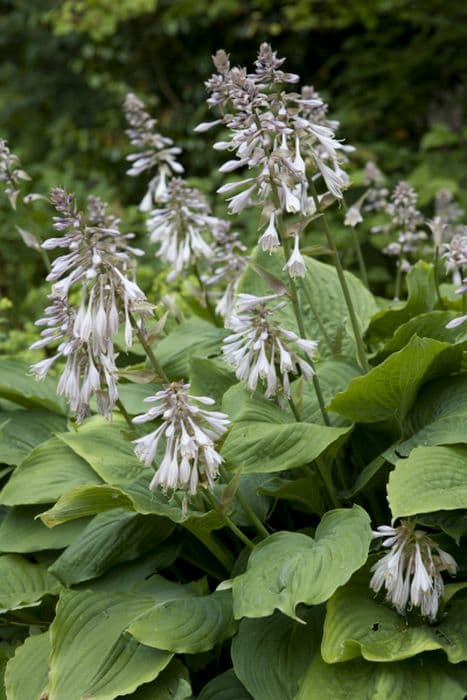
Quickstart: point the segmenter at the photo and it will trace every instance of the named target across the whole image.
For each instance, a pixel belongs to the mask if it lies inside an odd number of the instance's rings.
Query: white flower
[[[259,242],[263,250],[272,253],[279,247],[280,243],[279,237],[275,225],[275,213],[271,212],[268,225],[259,240]]]
[[[283,307],[284,302],[271,309],[267,307],[267,303],[278,298],[274,295],[263,297],[239,294],[236,308],[226,322],[226,326],[235,332],[225,338],[222,349],[227,362],[235,369],[237,378],[246,384],[248,389],[255,392],[261,379],[265,384],[265,396],[269,398],[282,392],[286,397],[290,397],[290,381],[289,374],[296,374],[300,371],[306,380],[315,373],[311,361],[316,352],[317,342],[299,338],[296,334],[281,327],[272,317],[275,311]],[[293,345],[308,357],[308,361],[298,355]]]
[[[344,225],[354,227],[363,221],[360,210],[357,206],[352,206],[347,210],[346,215],[344,221]]]
[[[203,409],[198,404],[209,406],[214,404],[213,398],[189,395],[190,385],[179,382],[174,382],[144,401],[154,404],[146,413],[134,418],[133,422],[138,424],[162,418],[162,423],[151,433],[134,441],[136,455],[146,466],[150,466],[156,457],[157,449],[161,439],[165,444],[165,451],[149,487],[153,491],[160,485],[165,492],[181,489],[192,495],[196,493],[200,481],[212,488],[217,477],[219,466],[223,460],[214,447],[214,442],[226,432],[230,420],[225,413]]]
[[[457,573],[457,565],[453,557],[442,549],[422,530],[416,530],[413,522],[402,520],[399,527],[380,526],[373,534],[375,538],[384,538],[382,545],[392,549],[372,567],[373,576],[369,586],[377,593],[384,587],[386,591],[386,600],[392,604],[401,616],[414,607],[420,608],[420,614],[433,622],[436,618],[439,600],[443,593],[444,585],[441,572],[446,570],[451,576]]]
[[[291,278],[299,277],[303,278],[306,272],[306,268],[304,259],[300,252],[299,245],[299,236],[295,234],[294,239],[294,246],[293,251],[286,264],[283,268],[285,270],[286,268]]]

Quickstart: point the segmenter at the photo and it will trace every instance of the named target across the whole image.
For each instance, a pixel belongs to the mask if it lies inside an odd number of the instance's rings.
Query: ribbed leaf
[[[24,460],[34,447],[51,437],[53,433],[60,432],[66,429],[66,417],[44,410],[28,410],[0,411],[0,463],[17,465]]]
[[[5,612],[35,605],[46,595],[58,593],[60,586],[56,578],[49,574],[45,565],[31,563],[19,555],[12,554],[0,555],[0,612]]]
[[[420,447],[413,450],[407,458],[398,460],[395,470],[391,472],[387,489],[390,507],[394,518],[441,510],[467,509],[467,447]]]
[[[48,528],[36,517],[43,509],[39,506],[27,506],[23,507],[15,507],[10,510],[0,524],[0,552],[27,553],[44,550],[63,549],[75,540],[86,526],[89,520],[79,520],[65,524],[52,530]]]
[[[50,651],[50,643],[49,632],[28,637],[21,646],[16,649],[14,657],[7,664],[5,675],[5,686],[8,700],[38,700],[47,687],[48,681],[48,658]]]
[[[124,634],[125,628],[137,617],[153,604],[151,597],[127,594],[89,591],[79,592],[66,591],[62,595],[57,606],[56,616],[50,628],[52,650],[49,661],[49,700],[82,700],[83,696],[91,700],[109,700],[132,692],[139,686],[155,679],[170,661],[172,654],[140,645],[134,638]]]
[[[182,377],[188,377],[190,360],[193,356],[204,358],[219,354],[223,338],[229,333],[225,330],[198,318],[192,318],[182,323],[166,337],[157,343],[156,354],[166,373],[175,379]]]
[[[49,376],[40,382],[33,379],[30,375],[30,365],[22,360],[11,357],[2,357],[0,361],[0,396],[28,408],[43,408],[62,415],[66,414],[66,406],[64,400],[56,396],[56,380]]]
[[[155,681],[140,686],[131,696],[131,700],[192,700],[192,691],[188,672],[185,666],[177,659],[173,659],[170,663],[160,674]]]
[[[236,618],[247,617],[266,617],[277,609],[297,620],[295,610],[299,603],[316,605],[327,600],[338,587],[346,583],[354,572],[363,565],[367,558],[371,535],[369,518],[365,511],[357,505],[350,509],[340,509],[328,512],[318,526],[314,539],[301,533],[279,532],[258,544],[250,556],[246,572],[233,580],[234,613]]]
[[[417,623],[413,617],[409,622],[398,614],[390,605],[376,600],[373,593],[369,588],[370,572],[366,569],[354,576],[350,582],[338,590],[328,602],[321,650],[323,659],[328,663],[347,661],[359,656],[371,661],[399,661],[427,651],[443,649],[452,663],[467,660],[467,628],[465,624],[467,617],[467,600],[461,593],[450,601],[445,612],[436,626],[425,624],[421,618]],[[449,592],[449,585],[445,590]]]
[[[198,700],[252,700],[252,696],[247,691],[235,675],[233,670],[228,670],[210,681],[202,690],[198,697]]]
[[[2,491],[0,497],[0,503],[10,506],[43,503],[49,503],[74,487],[84,484],[95,484],[100,483],[100,479],[87,463],[78,456],[58,438],[51,438],[36,447],[14,472]]]

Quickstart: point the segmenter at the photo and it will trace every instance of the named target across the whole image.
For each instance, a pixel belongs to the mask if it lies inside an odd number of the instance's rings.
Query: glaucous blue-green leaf
[[[242,472],[249,473],[274,472],[301,466],[315,459],[329,447],[349,433],[350,427],[332,427],[308,423],[296,422],[291,414],[284,413],[271,401],[266,400],[257,393],[251,397],[245,389],[237,385],[229,390],[224,399],[224,408],[234,422],[221,448],[221,453],[229,466],[242,468]]]
[[[49,570],[63,583],[68,586],[97,577],[114,565],[135,559],[156,547],[171,534],[174,526],[170,520],[151,515],[144,516],[118,508],[113,510],[97,514],[78,537],[56,560]]]
[[[192,700],[193,696],[188,670],[178,659],[173,659],[170,663],[159,675],[155,681],[140,686],[131,696],[131,700]]]
[[[426,312],[431,312],[437,301],[433,265],[419,260],[407,275],[406,279],[408,298],[406,302],[396,302],[389,308],[385,308],[374,315],[369,326],[367,336],[370,344],[375,344],[393,336],[398,329],[412,318]]]
[[[229,670],[214,678],[205,685],[198,696],[198,700],[253,700],[251,696],[238,679],[232,669]]]
[[[234,614],[236,618],[269,616],[277,609],[298,620],[295,610],[298,604],[316,605],[327,600],[337,588],[347,582],[353,573],[365,563],[371,539],[370,521],[366,512],[357,505],[350,509],[339,509],[327,512],[321,521],[313,538],[297,532],[277,532],[257,545],[250,556],[246,572],[233,580]]]
[[[83,459],[77,455],[59,439],[54,437],[35,447],[25,460],[17,467],[0,494],[0,503],[10,506],[43,503],[49,503],[74,487],[85,484],[97,484],[101,482],[98,476]]]
[[[421,655],[407,661],[390,663],[372,663],[362,660],[356,660],[344,663],[326,664],[317,653],[307,671],[295,700],[346,700],[350,698],[372,700],[462,700],[466,697],[461,683],[449,675],[448,664],[437,663],[427,655]]]
[[[50,651],[50,643],[49,632],[28,636],[22,645],[18,646],[13,657],[9,661],[6,667],[5,678],[5,687],[8,700],[34,700],[47,696],[42,694],[47,690],[48,680],[48,658]]]
[[[197,653],[210,650],[225,639],[230,637],[234,634],[236,626],[233,618],[232,603],[232,595],[230,590],[215,592],[209,595],[184,599],[168,600],[155,606],[141,615],[138,619],[129,626],[128,630],[137,640],[145,645],[178,653]]]
[[[124,634],[126,627],[153,604],[150,596],[91,591],[65,591],[61,596],[57,605],[56,616],[50,627],[51,645],[51,654],[49,658],[49,700],[82,700],[83,696],[91,700],[108,700],[131,693],[141,685],[155,679],[171,660],[173,654],[141,645],[131,636]]]
[[[13,554],[5,554],[0,556],[0,613],[36,605],[45,595],[58,593],[60,585],[57,579],[48,572],[45,565],[37,563],[32,563],[19,555]]]
[[[40,506],[18,506],[10,509],[0,524],[0,552],[19,553],[28,553],[45,550],[63,549],[77,539],[88,523],[87,519],[74,521],[53,529],[46,527],[37,517],[44,508]]]
[[[394,419],[400,426],[413,404],[418,391],[423,383],[437,376],[451,373],[459,368],[462,353],[460,348],[432,339],[415,337],[401,350],[393,354],[382,363],[363,376],[354,378],[350,383],[346,391],[338,394],[328,408],[356,422],[370,423]]]
[[[87,462],[104,482],[114,485],[120,485],[130,483],[144,473],[149,475],[150,471],[145,467],[141,463],[136,457],[132,443],[124,437],[122,431],[127,426],[122,421],[114,420],[110,423],[98,415],[86,421],[76,430],[72,432],[62,433],[59,437],[74,453]]]
[[[60,432],[66,429],[66,418],[56,413],[39,409],[31,409],[28,410],[0,411],[0,463],[17,465],[24,460],[34,447],[51,437],[53,433]]]
[[[183,377],[188,377],[190,361],[194,356],[204,358],[220,354],[220,350],[223,338],[230,332],[198,318],[191,318],[178,326],[166,337],[159,341],[155,347],[155,352],[165,371],[172,378],[178,380]]]
[[[413,616],[408,620],[396,612],[389,604],[376,600],[373,592],[369,587],[371,573],[367,568],[359,572],[343,587],[337,590],[328,602],[321,649],[323,659],[328,663],[342,662],[361,656],[369,661],[384,662],[399,661],[427,651],[443,649],[452,664],[467,660],[467,598],[461,594],[454,597],[440,616],[440,622],[436,625],[427,624],[423,619]]]
[[[256,700],[294,700],[301,680],[315,653],[319,651],[323,612],[319,607],[304,611],[302,615],[305,624],[293,620],[278,612],[267,618],[241,620],[238,633],[233,639],[231,652],[235,673],[246,688]]]
[[[65,401],[56,395],[56,380],[49,375],[42,381],[35,380],[30,374],[30,365],[21,359],[10,357],[1,357],[0,362],[0,397],[11,401],[27,408],[42,408],[63,415],[67,414]]]
[[[387,460],[395,464],[399,455],[408,455],[413,447],[435,445],[448,445],[467,442],[467,434],[465,428],[467,424],[467,375],[458,375],[435,379],[422,388],[412,409],[407,416],[405,423],[405,433],[411,436],[393,446],[384,453]]]
[[[407,458],[399,459],[394,470],[390,474],[387,490],[390,507],[394,518],[416,514],[420,512],[427,513],[432,511],[462,509],[467,508],[467,446],[435,447],[416,447]]]

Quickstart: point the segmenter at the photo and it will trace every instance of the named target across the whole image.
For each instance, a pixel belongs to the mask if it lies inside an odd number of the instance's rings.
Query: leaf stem
[[[155,371],[160,377],[164,382],[169,383],[170,381],[157,358],[154,353],[145,336],[143,331],[132,314],[130,314],[130,318],[131,322],[141,344],[144,349],[149,360],[152,366]]]
[[[251,506],[237,488],[235,495],[241,507],[245,513],[250,519],[258,532],[259,535],[263,538],[269,537],[269,533],[270,534],[264,525],[258,517]],[[220,468],[220,472],[224,480],[224,481],[228,482],[228,476],[224,469]]]
[[[183,526],[193,534],[210,552],[224,567],[229,572],[232,570],[235,560],[231,553],[210,533],[191,526],[187,523],[183,523]]]
[[[255,544],[238,528],[232,520],[222,509],[212,493],[208,489],[204,492],[214,510],[220,515],[226,524],[231,530],[243,543],[247,547],[252,550],[255,548]]]
[[[127,424],[132,431],[135,430],[135,426],[132,421],[130,416],[127,411],[120,398],[117,398],[116,405],[123,416],[124,417]]]
[[[436,244],[434,254],[434,278],[435,288],[439,304],[440,304],[440,308],[444,310],[445,306],[440,292],[439,279],[439,248]]]

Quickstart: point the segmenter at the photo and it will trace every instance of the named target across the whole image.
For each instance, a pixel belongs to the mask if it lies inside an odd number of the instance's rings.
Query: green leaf
[[[44,509],[40,506],[13,507],[6,515],[0,525],[0,552],[25,553],[47,550],[63,549],[76,540],[89,521],[81,520],[71,522],[51,530],[35,517]]]
[[[140,686],[131,696],[131,700],[191,700],[193,696],[188,671],[184,665],[177,659],[173,659],[170,663],[159,675],[155,681]]]
[[[0,614],[9,610],[15,610],[36,605],[45,595],[58,593],[60,586],[57,580],[49,573],[44,565],[31,563],[19,555],[11,554],[0,555]]]
[[[366,560],[371,539],[370,521],[365,511],[357,505],[350,509],[339,509],[326,513],[318,526],[314,539],[301,533],[279,532],[260,542],[250,556],[246,572],[233,580],[234,615],[237,619],[243,617],[266,617],[278,609],[296,620],[295,608],[300,603],[316,605],[327,600],[337,588],[347,582],[354,571],[362,566]]]
[[[376,422],[393,419],[401,426],[415,399],[418,390],[423,383],[437,376],[450,373],[458,369],[461,358],[461,349],[432,339],[421,339],[415,336],[406,347],[390,356],[382,363],[363,376],[353,379],[345,392],[339,393],[330,404],[329,409],[335,411],[356,422]]]
[[[244,473],[274,472],[301,466],[314,460],[333,444],[347,436],[351,428],[347,427],[332,427],[308,423],[295,422],[293,416],[282,411],[271,402],[256,394],[251,397],[242,387],[235,386],[226,393],[223,407],[234,416],[234,422],[221,449],[221,453],[229,466],[242,468]]]
[[[390,307],[382,310],[375,314],[369,326],[367,335],[369,343],[373,345],[382,342],[387,338],[391,338],[398,328],[415,316],[433,310],[437,299],[433,266],[423,261],[418,261],[407,275],[408,300],[404,303],[397,302]]]
[[[185,599],[169,600],[159,604],[139,617],[128,629],[129,633],[143,644],[153,647],[179,653],[197,653],[209,650],[235,633],[235,626],[232,611],[232,600],[231,591],[218,591],[206,596]]]
[[[48,658],[50,651],[50,643],[49,632],[28,637],[21,646],[17,648],[14,656],[7,664],[5,675],[5,686],[8,700],[34,700],[39,699],[47,688],[48,680]]]
[[[397,613],[390,605],[376,600],[374,594],[369,587],[371,572],[366,568],[356,574],[347,585],[337,590],[328,602],[321,649],[323,660],[327,663],[343,662],[361,656],[369,661],[386,662],[399,661],[427,651],[443,649],[451,663],[457,663],[467,659],[467,632],[465,624],[467,613],[467,599],[459,595],[453,598],[436,626],[425,624],[421,618],[412,616],[409,621]]]
[[[113,565],[135,559],[158,545],[171,534],[174,526],[169,520],[155,516],[144,516],[117,508],[113,510],[96,515],[80,535],[58,558],[49,569],[64,585],[68,586],[97,577]]]
[[[4,505],[14,506],[41,503],[49,503],[70,489],[82,484],[96,484],[100,482],[99,478],[90,467],[58,438],[52,438],[37,446],[13,473],[0,495],[0,502]]]
[[[303,612],[306,624],[301,624],[277,612],[270,617],[259,619],[244,619],[240,624],[239,631],[233,641],[231,654],[236,674],[246,688],[256,700],[294,700],[301,680],[314,654],[319,651],[323,612],[320,607]]]
[[[148,407],[144,402],[144,399],[155,394],[159,390],[160,386],[152,383],[141,384],[131,383],[123,384],[119,384],[119,397],[128,413],[131,415],[135,415],[143,413],[147,411]]]
[[[4,398],[27,408],[43,408],[62,415],[67,415],[66,406],[64,401],[56,396],[56,381],[49,376],[41,383],[33,379],[30,374],[30,365],[22,360],[11,357],[2,357],[0,361],[0,397]]]
[[[223,396],[230,387],[237,382],[233,371],[229,369],[221,359],[209,359],[194,357],[190,359],[189,374],[191,387],[190,394],[197,396],[208,396],[217,402],[213,409],[220,410]]]
[[[259,489],[259,493],[275,498],[290,500],[301,506],[305,511],[321,515],[325,510],[322,494],[315,480],[307,476],[295,479],[289,479],[277,477],[272,477],[265,482]]]
[[[360,660],[339,664],[326,664],[320,656],[316,655],[308,669],[295,700],[346,700],[350,698],[370,700],[451,700],[463,700],[465,696],[461,684],[449,676],[447,667],[434,663],[430,656],[423,655],[407,661],[386,664],[372,663]]]
[[[0,411],[0,463],[17,465],[39,444],[50,438],[53,433],[62,431],[66,429],[66,418],[50,411],[33,409],[33,410]]]
[[[40,518],[45,525],[51,528],[76,519],[119,508],[123,508],[129,511],[134,511],[132,500],[118,488],[106,485],[82,486],[70,491],[60,498],[52,508],[40,514]]]
[[[192,318],[176,327],[169,335],[158,342],[155,351],[158,358],[167,374],[175,379],[182,377],[188,377],[190,360],[193,356],[204,358],[220,354],[220,349],[223,338],[228,335],[228,331],[217,327],[210,323],[200,319]]]
[[[388,500],[394,518],[440,510],[450,510],[467,508],[467,447],[420,447],[413,450],[407,458],[398,460],[395,470],[390,474],[388,486]]]
[[[132,443],[125,439],[122,433],[125,424],[116,420],[110,423],[99,416],[95,416],[82,424],[76,431],[63,433],[59,437],[74,453],[87,462],[104,482],[114,485],[123,485],[131,482],[144,473],[149,474],[148,469],[139,462],[135,455]]]
[[[155,679],[171,660],[172,654],[140,645],[135,639],[124,634],[126,627],[153,604],[151,597],[119,593],[89,591],[79,592],[65,591],[61,596],[57,606],[56,616],[50,628],[52,649],[49,661],[49,700],[82,700],[83,696],[91,700],[110,700],[118,696],[131,693],[141,685]]]
[[[227,671],[211,680],[202,690],[198,697],[198,700],[253,700],[251,695],[247,691],[235,675],[232,669]]]

